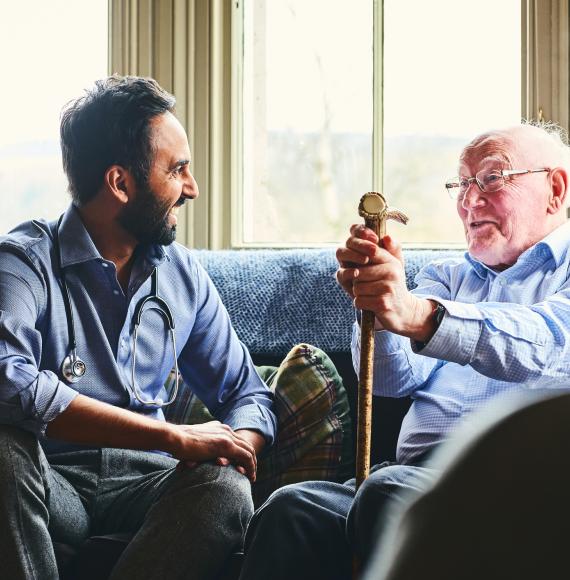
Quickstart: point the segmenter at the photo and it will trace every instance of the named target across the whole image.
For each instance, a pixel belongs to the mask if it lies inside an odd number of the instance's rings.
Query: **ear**
[[[104,185],[106,190],[118,201],[123,204],[128,203],[129,199],[134,195],[135,189],[135,181],[130,171],[119,165],[111,165],[106,171],[104,177]]]
[[[569,182],[568,181],[568,174],[564,168],[559,167],[551,170],[550,173],[550,180],[551,190],[548,202],[547,212],[551,214],[555,214],[565,207],[567,199]]]

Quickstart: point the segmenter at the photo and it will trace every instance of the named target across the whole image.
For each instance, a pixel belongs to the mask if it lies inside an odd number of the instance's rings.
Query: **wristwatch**
[[[441,304],[442,303],[436,302],[436,306],[432,314],[433,317],[434,315],[435,324],[435,328],[434,332],[437,331],[446,312],[446,311],[445,307]]]
[[[427,342],[415,341],[416,350],[422,350],[433,336],[438,329],[441,323],[446,312],[445,307],[441,303],[437,302],[433,308],[432,312],[432,316],[434,320],[434,329],[433,333],[430,338]]]

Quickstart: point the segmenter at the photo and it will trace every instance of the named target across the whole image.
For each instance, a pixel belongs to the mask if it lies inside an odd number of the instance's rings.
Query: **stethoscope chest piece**
[[[65,357],[62,363],[61,370],[64,379],[69,383],[76,383],[86,374],[86,366],[83,360],[78,357],[74,352]]]

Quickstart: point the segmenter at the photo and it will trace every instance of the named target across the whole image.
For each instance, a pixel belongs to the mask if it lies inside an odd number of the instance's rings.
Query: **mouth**
[[[177,200],[177,201],[171,208],[169,212],[169,213],[173,214],[178,213],[179,208],[183,206],[185,204],[186,200],[186,199],[182,197]]]
[[[489,225],[496,225],[496,223],[492,221],[488,220],[477,220],[469,223],[469,229],[474,230],[476,230]]]
[[[186,201],[186,199],[182,197],[171,207],[171,208],[168,213],[168,218],[172,225],[176,225],[177,223],[177,217],[179,210],[180,207],[183,206]]]

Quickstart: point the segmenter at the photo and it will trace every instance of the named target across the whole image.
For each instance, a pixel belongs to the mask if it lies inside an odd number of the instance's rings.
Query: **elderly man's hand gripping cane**
[[[361,321],[361,349],[358,394],[358,414],[356,468],[356,490],[369,474],[370,464],[371,421],[374,344],[375,314],[372,310],[363,310]],[[402,212],[388,208],[385,198],[382,194],[374,192],[368,192],[361,198],[359,206],[359,214],[365,219],[365,226],[374,232],[378,245],[382,246],[382,240],[386,233],[386,220],[393,219],[405,224],[409,220]],[[351,281],[351,288],[348,290],[339,276],[339,281],[353,296],[352,285],[355,281]],[[337,256],[341,262],[341,256]]]

